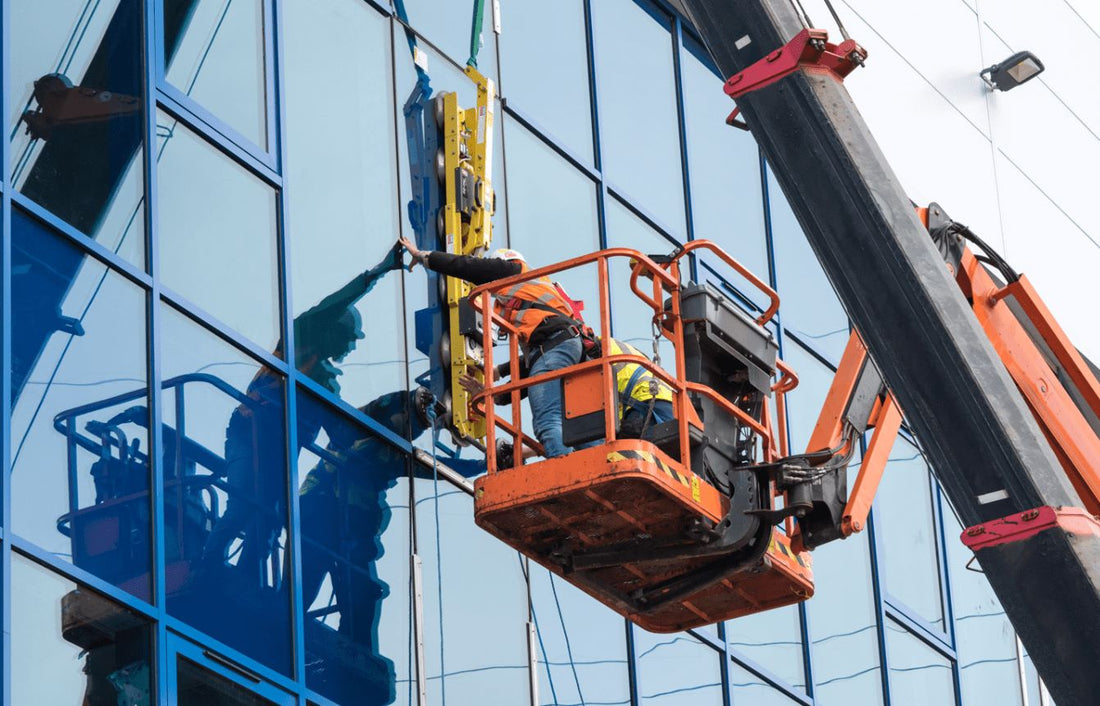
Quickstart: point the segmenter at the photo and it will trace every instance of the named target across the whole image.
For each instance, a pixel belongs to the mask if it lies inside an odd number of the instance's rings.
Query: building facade
[[[471,2],[406,0],[407,18],[372,0],[3,0],[3,107],[1,297],[3,302],[0,455],[11,470],[2,481],[3,697],[5,704],[803,704],[1051,704],[994,594],[958,540],[961,527],[913,438],[903,435],[894,449],[866,531],[813,552],[817,595],[806,603],[676,635],[649,634],[476,528],[471,479],[485,469],[478,453],[454,447],[416,407],[429,364],[415,314],[438,303],[422,272],[394,267],[394,240],[414,235],[409,115],[419,78],[408,45],[413,35],[432,91],[457,91],[462,106],[474,105],[474,86],[461,72],[470,50]],[[544,264],[615,245],[664,254],[689,239],[711,238],[777,289],[783,304],[773,331],[801,383],[788,399],[790,444],[804,450],[849,332],[848,320],[750,135],[723,124],[732,106],[695,33],[665,0],[502,1],[489,3],[477,66],[499,86],[494,133],[495,241]],[[1093,285],[1100,223],[1084,166],[1100,155],[1100,100],[1074,59],[1082,46],[1100,48],[1100,14],[1083,0],[1062,0],[1039,12],[1020,1],[937,0],[904,10],[869,0],[836,3],[847,28],[871,53],[847,84],[915,202],[938,201],[1028,273],[1084,352],[1100,357],[1100,339],[1079,302],[1080,287]],[[1047,61],[1048,72],[1012,94],[989,94],[977,71],[1025,47]],[[649,318],[623,288],[612,293],[612,333],[645,349],[652,339]],[[751,312],[760,297],[716,262],[701,256],[690,272]],[[595,279],[580,272],[561,277],[572,297],[598,302]],[[824,3],[804,2],[811,16],[832,29]]]

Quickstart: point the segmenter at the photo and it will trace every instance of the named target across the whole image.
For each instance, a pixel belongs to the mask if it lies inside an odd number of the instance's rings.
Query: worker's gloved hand
[[[459,378],[459,385],[468,393],[472,396],[479,394],[484,390],[484,385],[482,381],[467,373],[463,373]]]
[[[502,440],[497,442],[496,461],[496,465],[498,469],[508,468],[514,466],[514,448],[512,443]]]

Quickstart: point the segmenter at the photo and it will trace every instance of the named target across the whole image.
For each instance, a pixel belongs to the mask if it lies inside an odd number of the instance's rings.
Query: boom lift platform
[[[482,405],[488,426],[487,475],[476,481],[475,520],[483,528],[650,631],[672,632],[798,602],[813,594],[811,561],[793,518],[818,518],[813,491],[807,479],[830,473],[838,457],[845,463],[859,436],[850,432],[838,449],[830,442],[824,453],[792,457],[787,450],[784,395],[798,384],[796,374],[777,357],[777,344],[768,326],[780,304],[776,293],[714,244],[700,239],[666,257],[650,256],[625,248],[608,249],[474,289],[484,319],[510,333],[511,382],[493,386],[489,328],[485,331],[487,388],[474,399]],[[655,328],[675,349],[675,376],[638,354],[610,354],[607,335],[601,338],[601,358],[519,381],[518,347],[511,324],[491,311],[491,295],[523,281],[594,263],[599,271],[601,333],[609,331],[608,275],[611,262],[630,261],[630,290],[651,309]],[[538,447],[520,428],[519,399],[524,387],[552,380],[562,380],[565,404],[563,439],[567,446],[599,441],[599,445],[523,467],[518,453],[509,468],[498,468],[494,432],[498,427],[517,444]],[[639,439],[623,438],[618,427],[618,397],[614,365],[636,363],[672,387],[676,419],[653,427]],[[754,319],[709,286],[681,285],[681,259],[700,248],[710,250],[767,296],[770,307]],[[885,418],[894,434],[899,420],[876,375],[870,386],[858,385],[867,358],[854,343],[849,385],[871,393],[849,411],[842,405],[833,416],[837,429],[849,415],[862,416],[849,427],[861,432]],[[501,419],[485,400],[511,397],[511,420]],[[819,518],[813,532],[828,535]]]
[[[805,453],[791,455],[786,447],[785,394],[798,385],[795,373],[780,360],[768,325],[778,306],[778,295],[709,241],[694,241],[669,256],[646,255],[624,248],[609,249],[479,287],[472,292],[483,318],[510,334],[510,382],[494,385],[490,327],[485,332],[487,388],[474,398],[488,423],[487,474],[476,481],[475,518],[483,528],[651,632],[677,631],[802,601],[813,595],[810,550],[863,529],[903,416],[857,334],[852,332]],[[1088,501],[1087,511],[1046,509],[1025,516],[1031,534],[1054,528],[1091,535],[1100,527],[1088,514],[1100,511],[1100,387],[1095,372],[1067,340],[1031,286],[976,237],[933,204],[918,213],[983,325],[1075,486]],[[519,381],[519,351],[511,325],[491,310],[491,295],[520,282],[595,263],[599,271],[600,331],[608,331],[608,275],[611,261],[630,261],[630,290],[650,308],[658,334],[673,344],[676,368],[674,376],[638,354],[611,354],[604,335],[601,358]],[[498,428],[516,444],[539,448],[520,428],[519,399],[524,387],[560,379],[565,403],[563,434],[566,445],[599,444],[525,466],[515,453],[510,467],[498,468],[495,435]],[[624,438],[618,425],[615,365],[635,362],[673,388],[676,420],[653,426],[640,438]],[[700,248],[710,250],[768,296],[770,308],[753,319],[708,285],[680,284],[680,261]],[[1020,517],[970,529],[964,541],[985,555],[1006,547]],[[859,474],[849,490],[847,466],[864,440]],[[487,399],[512,403],[511,419],[502,419]],[[965,245],[968,239],[983,250],[976,255]]]

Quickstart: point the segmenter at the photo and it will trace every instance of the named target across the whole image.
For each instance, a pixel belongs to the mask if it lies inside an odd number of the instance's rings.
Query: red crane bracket
[[[840,82],[866,59],[867,51],[853,40],[848,39],[838,45],[828,43],[828,31],[819,29],[804,29],[785,45],[728,79],[724,86],[725,93],[734,99],[767,86],[801,69],[809,73],[828,74]],[[736,118],[741,109],[736,107],[726,120],[729,125],[748,131],[747,123]]]
[[[1041,506],[1037,508],[980,524],[966,529],[961,536],[962,543],[975,552],[990,547],[1026,540],[1041,532],[1056,528],[1068,534],[1081,535],[1100,535],[1100,522],[1082,508]]]

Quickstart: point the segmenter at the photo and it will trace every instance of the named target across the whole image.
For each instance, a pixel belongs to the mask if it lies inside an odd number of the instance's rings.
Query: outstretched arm
[[[523,270],[519,262],[493,258],[484,258],[465,255],[457,255],[440,251],[420,250],[408,238],[401,238],[400,242],[413,258],[413,265],[419,263],[432,270],[447,275],[457,277],[477,285],[483,284],[518,274]]]

